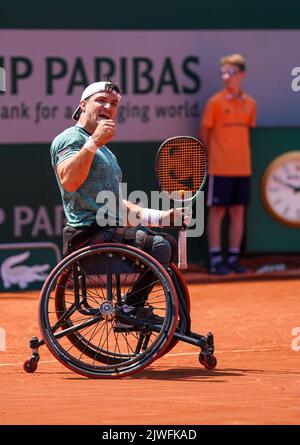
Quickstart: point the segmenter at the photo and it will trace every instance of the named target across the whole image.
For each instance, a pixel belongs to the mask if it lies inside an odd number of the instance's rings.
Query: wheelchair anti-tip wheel
[[[199,361],[206,369],[210,370],[214,369],[217,365],[217,361],[216,357],[212,354],[204,354],[201,352],[200,351],[199,357]]]
[[[102,244],[81,249],[70,255],[57,265],[46,280],[41,292],[39,316],[42,337],[52,354],[64,365],[73,371],[88,377],[96,378],[115,377],[124,377],[140,371],[164,353],[171,341],[177,326],[178,310],[177,295],[170,277],[164,268],[153,258],[144,252],[131,246],[112,244]],[[130,296],[133,309],[128,312],[124,309],[124,304]]]

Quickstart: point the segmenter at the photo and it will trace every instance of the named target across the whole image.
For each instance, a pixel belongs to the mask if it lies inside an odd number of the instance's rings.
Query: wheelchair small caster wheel
[[[206,369],[211,370],[215,368],[217,364],[217,360],[215,356],[211,354],[206,354],[200,353],[199,356],[199,361]]]
[[[36,371],[38,362],[39,359],[34,357],[29,359],[24,362],[23,367],[24,371],[28,373],[34,373]]]

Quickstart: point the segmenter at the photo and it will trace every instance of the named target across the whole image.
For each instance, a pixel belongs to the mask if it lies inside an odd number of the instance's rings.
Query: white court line
[[[263,348],[259,349],[255,348],[257,349],[247,349],[225,350],[219,350],[215,351],[216,355],[225,353],[256,352],[277,352],[280,350],[277,348]],[[192,356],[197,355],[200,353],[198,352],[186,352],[188,353],[182,352],[184,353],[171,353],[163,355],[160,359],[163,358],[181,356]],[[24,364],[22,363],[0,363],[0,367],[9,366],[21,366]],[[54,363],[58,363],[58,361],[56,360],[52,360],[50,361],[39,361],[39,364]]]
[[[20,363],[0,363],[0,367],[9,366],[23,366],[23,364],[24,362]],[[52,361],[39,361],[39,364],[52,363],[59,363],[59,362],[55,360],[50,360]]]
[[[250,352],[268,352],[273,351],[277,352],[280,350],[277,348],[263,348],[259,349],[255,348],[256,349],[246,349],[226,350],[215,350],[216,355],[224,353],[231,353]],[[172,353],[166,354],[160,358],[164,358],[167,356],[182,356],[197,355],[200,353],[198,352],[192,352],[188,353]]]

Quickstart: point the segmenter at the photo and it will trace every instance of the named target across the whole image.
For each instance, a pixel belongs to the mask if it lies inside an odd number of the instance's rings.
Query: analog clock
[[[300,151],[291,151],[279,156],[272,161],[264,172],[262,180],[262,199],[265,207],[272,217],[281,223],[290,226],[300,228]]]

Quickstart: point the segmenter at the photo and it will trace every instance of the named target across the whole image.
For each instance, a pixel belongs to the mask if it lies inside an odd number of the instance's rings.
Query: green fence
[[[299,27],[300,4],[298,0],[265,0],[261,2],[253,0],[228,0],[224,2],[202,2],[198,0],[191,0],[187,3],[183,3],[182,0],[143,0],[130,0],[126,2],[122,0],[116,0],[111,4],[107,4],[94,0],[90,0],[88,4],[81,3],[79,6],[70,0],[54,0],[50,3],[24,2],[2,2],[0,8],[0,27],[5,28],[41,29],[48,28],[56,29],[60,28],[65,29],[260,29],[283,29]]]
[[[0,151],[2,170],[0,177],[1,200],[0,205],[0,229],[1,243],[42,242],[53,242],[61,248],[61,235],[64,219],[59,192],[50,162],[49,145],[26,145],[20,146],[8,145],[0,147]],[[251,203],[248,208],[245,243],[245,250],[250,253],[273,252],[296,252],[300,250],[300,230],[289,227],[276,221],[264,208],[261,197],[261,181],[262,175],[269,163],[281,153],[300,149],[300,128],[257,128],[252,131],[252,148],[253,170]],[[135,190],[145,190],[150,198],[150,191],[157,189],[155,174],[155,157],[160,141],[155,141],[144,143],[114,143],[109,146],[118,158],[123,172],[123,182],[128,182],[128,192]],[[205,262],[207,246],[205,234],[200,238],[189,239],[189,255],[190,261],[197,263]]]
[[[253,170],[252,185],[251,202],[247,212],[246,243],[246,251],[250,253],[277,252],[300,252],[300,228],[296,228],[290,227],[277,221],[268,213],[263,204],[262,197],[262,177],[265,170],[271,161],[281,154],[293,151],[300,151],[300,128],[258,128],[253,131],[252,136],[252,156]],[[299,210],[300,208],[300,195],[299,197]]]

